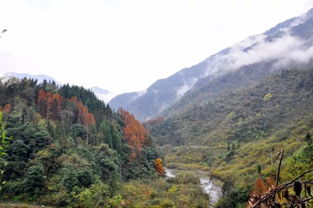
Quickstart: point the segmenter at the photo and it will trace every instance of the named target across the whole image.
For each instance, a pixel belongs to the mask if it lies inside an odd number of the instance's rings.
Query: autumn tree
[[[10,112],[12,107],[11,108],[11,104],[6,104],[3,109],[3,112],[8,113]]]
[[[160,176],[163,176],[165,173],[165,168],[164,170],[162,159],[158,158],[157,158],[154,163],[155,165],[155,169]]]
[[[38,95],[37,103],[39,110],[40,113],[44,118],[56,120],[59,119],[59,114],[62,109],[62,105],[63,99],[61,95],[57,93],[55,94],[48,92],[42,89],[40,89]]]
[[[48,107],[47,96],[47,92],[45,90],[41,89],[40,89],[38,93],[37,104],[39,111],[42,116],[46,118],[47,114]]]
[[[256,181],[253,189],[250,195],[248,207],[249,208],[253,207],[253,205],[272,189],[275,188],[275,181],[271,178],[264,179],[260,177]]]
[[[95,125],[96,124],[95,119],[93,114],[89,112],[87,107],[81,102],[78,100],[76,96],[70,99],[70,103],[71,102],[76,106],[77,110],[77,115],[76,115],[78,122],[86,126],[87,136],[86,134],[87,138],[85,139],[87,139],[86,143],[89,144],[89,135],[90,127]]]
[[[59,114],[62,109],[62,105],[63,99],[60,94],[56,93],[58,94],[53,94],[49,100],[48,105],[50,106],[49,108],[51,112],[51,119],[56,120],[59,118]]]
[[[84,125],[89,126],[95,125],[95,122],[94,115],[88,111],[88,109],[83,103],[78,100],[76,96],[74,97],[73,97],[69,100],[77,107],[78,111],[77,114],[78,122]]]
[[[119,112],[123,119],[125,124],[125,126],[123,130],[125,138],[127,142],[131,149],[131,156],[130,154],[131,159],[134,159],[138,157],[142,151],[143,146],[147,143],[148,139],[149,136],[147,131],[141,123],[137,120],[135,118],[132,114],[120,108]]]
[[[60,115],[63,109],[62,106],[64,100],[62,96],[60,94],[56,93],[54,94],[46,91],[42,89],[40,89],[38,95],[37,103],[39,110],[40,114],[45,118],[49,119],[56,120],[60,119]],[[77,97],[73,97],[69,100],[77,109],[76,115],[77,119],[77,122],[89,127],[95,125],[95,122],[94,115],[88,111],[88,109],[82,102],[77,99]]]
[[[259,198],[267,191],[267,187],[266,187],[263,179],[262,178],[258,178],[254,186],[254,188],[252,192],[252,196],[253,195]]]

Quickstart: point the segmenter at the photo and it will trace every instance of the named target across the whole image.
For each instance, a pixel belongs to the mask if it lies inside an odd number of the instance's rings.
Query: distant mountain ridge
[[[313,8],[306,13],[306,14],[293,18],[281,23],[262,34],[252,36],[241,42],[223,50],[218,53],[211,56],[202,62],[191,67],[184,69],[165,79],[158,80],[153,84],[141,95],[137,92],[118,95],[109,102],[110,106],[116,109],[122,107],[133,113],[138,118],[142,120],[147,120],[160,115],[178,101],[190,92],[196,90],[204,84],[220,76],[237,70],[243,67],[252,65],[273,62],[268,72],[271,73],[282,68],[292,66],[307,64],[313,56],[312,40],[313,30]]]
[[[59,82],[54,78],[44,74],[35,75],[31,74],[25,73],[7,72],[9,73],[4,73],[4,78],[17,77],[15,78],[22,79],[26,77],[26,78],[35,79],[40,83],[41,83],[45,80],[47,81],[54,82],[58,85],[60,86],[63,84]],[[113,98],[116,94],[109,91],[105,89],[100,88],[100,87],[95,86],[90,88],[89,89],[93,92],[94,92],[97,97],[107,103]]]
[[[103,89],[99,87],[95,86],[95,87],[88,88],[92,91],[93,91],[98,98],[99,99],[105,102],[106,103],[108,103],[115,95],[116,97],[116,94],[105,89]]]
[[[34,75],[26,73],[21,73],[11,72],[7,72],[9,73],[5,73],[4,76],[9,78],[10,77],[15,77],[19,79],[22,79],[26,77],[26,78],[35,79],[40,83],[42,83],[44,80],[54,82],[58,85],[61,85],[60,82],[56,81],[57,80],[52,77],[42,74]]]

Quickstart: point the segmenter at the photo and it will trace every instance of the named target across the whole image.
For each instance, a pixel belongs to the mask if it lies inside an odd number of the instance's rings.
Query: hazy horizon
[[[67,1],[53,0],[41,1],[19,0],[14,2],[5,0],[0,2],[0,16],[3,21],[0,25],[0,30],[5,29],[9,30],[0,39],[0,74],[11,72],[48,75],[60,82],[81,85],[88,87],[98,86],[102,88],[118,94],[127,92],[144,90],[158,79],[165,78],[184,68],[198,63],[213,54],[252,35],[264,32],[279,23],[295,16],[301,15],[313,6],[313,1],[309,0],[293,1],[258,1],[250,2],[246,0],[231,2],[225,0],[221,1],[151,1],[135,0],[130,2],[125,0],[116,0]]]

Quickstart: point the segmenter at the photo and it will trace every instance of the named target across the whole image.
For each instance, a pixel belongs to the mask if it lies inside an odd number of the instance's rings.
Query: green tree
[[[3,115],[1,111],[0,112],[0,163],[1,167],[0,172],[0,178],[1,182],[0,187],[0,191],[2,188],[2,186],[5,182],[3,178],[4,170],[5,167],[6,169],[6,164],[2,158],[3,156],[7,155],[6,150],[9,145],[9,143],[12,138],[6,136],[5,124],[3,120],[2,121],[2,117]]]
[[[6,156],[6,148],[8,147],[9,143],[9,142],[11,139],[11,138],[6,136],[5,124],[3,120],[2,119],[3,115],[1,111],[0,114],[0,157],[4,156],[5,154]]]
[[[79,182],[81,186],[88,187],[93,184],[94,180],[91,170],[90,170],[86,168],[87,169],[82,170],[77,173],[77,177],[78,181]]]
[[[24,187],[24,192],[29,193],[35,194],[36,195],[40,194],[45,185],[45,178],[43,168],[37,165],[30,167],[27,172],[26,177],[23,183]]]
[[[78,186],[78,181],[76,171],[71,168],[65,168],[63,177],[62,182],[63,186],[66,187],[69,192],[72,191],[75,186]]]

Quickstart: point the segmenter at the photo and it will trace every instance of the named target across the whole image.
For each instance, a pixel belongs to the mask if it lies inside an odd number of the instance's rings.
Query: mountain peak
[[[271,62],[271,68],[270,72],[275,72],[282,68],[308,64],[313,57],[313,48],[312,43],[313,29],[313,9],[310,9],[308,12],[298,17],[295,17],[280,23],[262,34],[252,36],[211,56],[204,61],[191,67],[183,69],[171,76],[167,78],[157,81],[150,86],[145,94],[139,96],[136,92],[129,94],[123,94],[111,100],[110,104],[113,108],[117,109],[121,107],[131,112],[141,120],[146,120],[160,115],[166,109],[170,109],[173,105],[203,84],[226,74],[234,72],[243,67],[257,65],[262,66],[266,66]],[[248,69],[247,73],[251,73]]]

